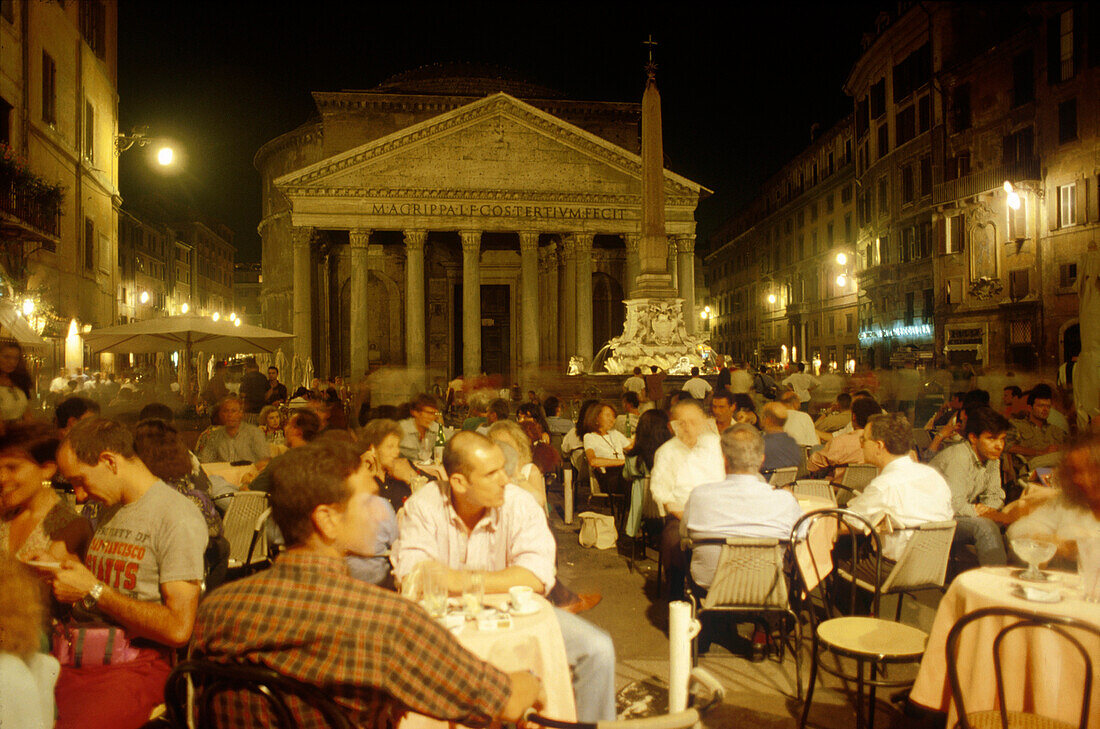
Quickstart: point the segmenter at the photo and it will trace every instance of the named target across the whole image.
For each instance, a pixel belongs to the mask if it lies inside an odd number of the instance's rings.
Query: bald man
[[[788,416],[788,409],[783,405],[777,402],[768,402],[761,410],[761,424],[764,434],[765,459],[761,470],[766,473],[782,468],[800,465],[802,457],[801,447],[784,429]]]

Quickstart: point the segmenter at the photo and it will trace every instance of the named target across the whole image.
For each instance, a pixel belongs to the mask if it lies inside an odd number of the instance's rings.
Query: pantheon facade
[[[540,367],[558,369],[574,354],[591,361],[603,343],[622,332],[624,298],[628,298],[639,270],[637,250],[641,221],[640,104],[566,100],[554,91],[487,68],[436,65],[398,76],[369,91],[315,92],[316,118],[262,146],[254,159],[263,182],[261,300],[265,326],[295,333],[294,353],[312,359],[319,373],[358,376],[379,364],[406,365],[433,378],[487,372],[515,380]],[[694,312],[695,208],[707,189],[666,169],[665,200],[670,267],[687,312]]]

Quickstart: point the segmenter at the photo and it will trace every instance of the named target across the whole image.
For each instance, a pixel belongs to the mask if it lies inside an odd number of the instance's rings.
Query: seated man
[[[1048,421],[1052,404],[1053,392],[1049,385],[1041,384],[1035,386],[1027,396],[1028,411],[1025,417],[1011,421],[1014,427],[1011,436],[1011,444],[1008,449],[1011,454],[1021,457],[1027,464],[1028,471],[1038,467],[1056,465],[1060,457],[1060,451],[1068,436],[1065,432]]]
[[[138,653],[133,660],[106,665],[64,666],[56,687],[59,729],[130,729],[144,725],[152,709],[163,701],[163,688],[171,669],[171,650],[186,644],[191,635],[203,576],[203,556],[208,537],[206,521],[194,503],[153,475],[135,453],[132,433],[120,423],[108,420],[85,420],[74,426],[58,451],[58,465],[71,485],[79,502],[93,497],[106,505],[83,564],[74,559],[49,572],[54,594],[59,602],[72,605],[75,622],[105,622],[121,628]]]
[[[1007,531],[1008,540],[1025,537],[1054,542],[1058,547],[1056,557],[1067,562],[1074,562],[1077,558],[1077,539],[1100,538],[1100,440],[1100,436],[1093,434],[1067,449],[1058,471],[1058,482],[1061,487],[1061,493],[1011,525]]]
[[[574,423],[570,419],[560,416],[561,402],[556,396],[551,396],[546,398],[543,404],[547,424],[550,434],[562,436],[569,432],[574,427]]]
[[[867,422],[871,417],[882,412],[881,408],[874,399],[867,397],[857,397],[851,407],[851,423],[854,429],[849,433],[835,435],[832,440],[821,449],[810,454],[808,461],[809,471],[813,474],[820,472],[827,473],[832,468],[832,480],[838,483],[843,474],[843,465],[864,463],[863,432]]]
[[[477,428],[476,432],[482,435],[488,435],[489,428],[497,422],[509,419],[510,414],[510,406],[507,400],[501,398],[497,398],[490,401],[486,413],[486,421]]]
[[[1000,510],[1005,504],[1005,494],[1002,488],[1000,458],[1005,446],[1006,434],[1011,427],[1008,420],[988,406],[968,408],[962,433],[963,440],[940,451],[929,464],[942,474],[952,492],[952,506],[957,526],[953,543],[974,545],[980,565],[1004,565],[1007,560],[1004,543],[998,523]]]
[[[220,400],[218,412],[221,425],[212,430],[197,454],[200,461],[204,463],[219,462],[245,462],[256,463],[265,462],[270,459],[271,451],[263,431],[257,426],[244,421],[244,408],[241,400],[234,394]]]
[[[800,410],[801,404],[797,392],[789,391],[780,396],[780,401],[787,409],[787,417],[782,430],[792,437],[799,446],[807,447],[820,445],[820,439],[817,434],[814,423],[809,414]]]
[[[199,657],[226,663],[243,661],[269,667],[291,678],[316,685],[347,710],[354,724],[367,727],[395,726],[407,709],[450,721],[498,718],[515,722],[536,700],[541,685],[529,671],[506,674],[473,656],[418,606],[394,594],[349,577],[345,556],[371,552],[375,527],[371,501],[376,489],[375,474],[354,445],[331,438],[288,451],[273,463],[272,514],[290,545],[271,569],[221,587],[204,600],[196,624],[192,650]],[[227,701],[220,726],[265,727],[271,724],[265,705],[254,699],[247,706]],[[321,716],[296,700],[290,706],[298,726],[317,726]]]
[[[764,442],[760,432],[748,424],[735,424],[722,434],[720,441],[727,477],[723,481],[697,486],[689,495],[684,512],[684,522],[688,535],[693,538],[710,537],[731,537],[789,539],[792,528],[803,512],[794,496],[788,491],[771,487],[759,474],[764,457]],[[694,548],[690,568],[692,580],[701,587],[709,588],[716,570],[721,549],[720,545],[704,545]]]
[[[865,461],[880,467],[880,474],[865,487],[864,491],[849,501],[846,508],[863,516],[876,525],[885,518],[889,519],[894,530],[917,526],[923,523],[949,521],[953,513],[951,505],[952,493],[944,479],[937,471],[910,458],[912,428],[910,422],[902,414],[877,414],[869,419],[862,435]],[[908,531],[892,531],[881,536],[882,556],[889,560],[899,560],[911,535]]]
[[[313,410],[305,409],[300,409],[292,412],[288,419],[284,429],[285,438],[288,449],[297,448],[316,439],[321,432],[321,421],[319,417]],[[241,485],[241,490],[248,490],[270,492],[272,488],[272,461],[249,482]]]
[[[616,417],[614,428],[628,438],[633,438],[637,429],[637,425],[640,414],[640,401],[637,392],[627,391],[622,394],[620,399],[623,407],[624,412]]]
[[[787,408],[778,402],[769,402],[764,405],[761,412],[761,425],[764,432],[765,458],[762,468],[762,472],[770,472],[780,468],[800,466],[802,461],[802,449],[794,439],[784,431],[784,426],[787,420],[788,412]]]
[[[852,421],[852,395],[842,392],[836,396],[835,401],[829,409],[822,412],[818,419],[814,424],[815,429],[821,433],[832,434],[842,429]]]
[[[724,433],[733,423],[735,408],[734,399],[734,395],[727,390],[723,389],[718,389],[713,394],[711,400],[711,413],[719,434]]]
[[[689,397],[672,407],[670,426],[676,436],[661,445],[655,452],[650,481],[650,490],[655,503],[665,511],[665,524],[661,535],[660,548],[668,580],[671,599],[679,599],[683,590],[683,581],[687,566],[685,556],[680,547],[680,525],[684,507],[691,492],[697,485],[722,481],[725,471],[717,434],[709,431],[709,424],[700,403]]]
[[[438,401],[434,396],[422,393],[413,398],[410,408],[410,417],[400,421],[403,433],[400,443],[400,455],[413,462],[424,462],[431,461],[441,425],[438,421],[440,413]]]
[[[407,578],[420,563],[433,562],[442,565],[450,593],[461,594],[469,570],[482,572],[485,592],[504,592],[513,586],[524,585],[546,595],[554,585],[556,546],[544,513],[530,494],[507,481],[504,456],[497,444],[480,434],[464,432],[455,435],[444,450],[443,465],[449,479],[425,486],[406,501],[399,524],[399,536],[390,556],[398,583]],[[609,721],[615,718],[614,682],[615,672],[614,647],[607,633],[564,610],[555,608],[570,666],[573,670],[578,719],[583,722]]]

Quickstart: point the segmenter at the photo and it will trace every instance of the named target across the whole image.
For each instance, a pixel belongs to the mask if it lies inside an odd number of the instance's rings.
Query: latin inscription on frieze
[[[464,218],[479,217],[544,219],[603,220],[624,220],[624,211],[616,208],[585,207],[581,206],[498,204],[491,203],[372,203],[371,214],[385,216],[419,216]]]

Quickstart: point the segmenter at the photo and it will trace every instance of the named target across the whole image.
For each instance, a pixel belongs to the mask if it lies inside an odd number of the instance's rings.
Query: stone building
[[[855,269],[855,242],[852,127],[850,116],[816,139],[761,187],[761,195],[711,237],[705,268],[714,317],[712,347],[738,361],[805,362],[843,367],[856,357],[857,341]]]
[[[986,29],[986,37],[960,39],[945,55],[941,77],[946,104],[943,180],[933,188],[937,245],[936,349],[945,353],[947,362],[1043,371],[1049,376],[1080,350],[1075,271],[1090,242],[1100,243],[1100,210],[1097,198],[1100,169],[1100,9],[1085,4],[1063,2],[954,9],[967,26]]]
[[[234,301],[233,307],[238,317],[246,324],[262,326],[262,309],[260,298],[263,278],[262,273],[262,263],[237,263],[234,267],[233,289]]]
[[[640,226],[639,104],[567,100],[559,93],[492,69],[449,64],[398,75],[373,90],[313,93],[319,117],[261,147],[254,160],[263,180],[261,303],[265,325],[296,333],[295,352],[311,357],[319,372],[360,376],[373,364],[403,364],[434,377],[485,372],[515,377],[541,366],[557,369],[573,354],[591,360],[602,344],[622,331],[623,305],[638,271],[637,242]],[[679,291],[693,311],[695,208],[706,189],[666,170],[665,181],[667,231],[677,253]]]
[[[193,259],[190,310],[201,315],[210,315],[217,313],[221,316],[229,316],[233,311],[234,298],[233,291],[233,275],[236,250],[233,244],[233,232],[224,224],[213,222],[209,223],[194,219],[186,219],[174,224],[177,238],[191,250]]]
[[[27,169],[41,184],[61,187],[63,201],[44,215],[36,188],[14,189],[13,177],[3,182],[9,188],[0,191],[0,244],[3,248],[5,295],[36,300],[36,321],[45,322],[43,333],[56,344],[46,355],[43,372],[59,366],[78,367],[84,365],[79,332],[86,326],[104,326],[116,322],[118,167],[115,146],[117,131],[117,3],[96,0],[64,3],[9,0],[0,3],[0,143],[26,162]]]
[[[118,259],[119,275],[118,299],[119,323],[155,318],[169,313],[172,296],[172,258],[175,254],[176,246],[174,231],[166,226],[147,222],[132,211],[121,208],[119,212],[119,255]]]

